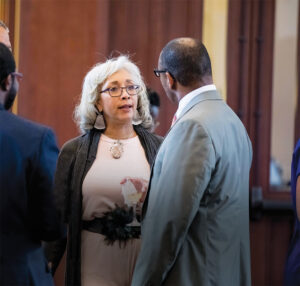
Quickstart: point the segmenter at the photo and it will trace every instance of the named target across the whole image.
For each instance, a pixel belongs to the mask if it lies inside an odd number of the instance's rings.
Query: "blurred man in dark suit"
[[[0,42],[0,285],[53,285],[52,277],[48,269],[46,260],[41,245],[41,241],[49,241],[57,239],[63,234],[53,202],[52,186],[58,151],[54,134],[49,128],[37,124],[21,118],[8,111],[13,104],[19,85],[19,80],[22,75],[16,71],[16,65],[12,54],[7,46]]]

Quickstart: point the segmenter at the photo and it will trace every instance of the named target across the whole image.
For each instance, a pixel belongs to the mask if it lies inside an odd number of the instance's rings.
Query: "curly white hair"
[[[109,59],[105,62],[96,64],[86,75],[84,79],[83,84],[80,103],[76,106],[74,114],[75,120],[82,133],[84,133],[93,128],[97,115],[96,105],[100,99],[99,90],[101,87],[110,76],[119,70],[124,69],[128,71],[133,77],[136,83],[141,86],[141,91],[138,95],[138,99],[137,110],[139,118],[142,120],[141,125],[147,129],[151,129],[153,124],[149,109],[149,102],[145,85],[139,69],[136,64],[131,61],[127,55],[121,55],[118,57]]]

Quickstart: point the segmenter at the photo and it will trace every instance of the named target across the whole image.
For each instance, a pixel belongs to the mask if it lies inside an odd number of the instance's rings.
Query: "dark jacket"
[[[81,285],[81,240],[82,218],[82,183],[88,171],[95,160],[99,141],[102,132],[96,129],[93,129],[85,134],[69,141],[64,145],[60,153],[55,178],[55,192],[58,206],[61,211],[61,215],[64,221],[68,226],[68,238],[67,251],[66,272],[65,279],[66,285]],[[135,130],[144,149],[150,167],[154,161],[155,156],[163,138],[152,134],[139,126],[135,126]],[[66,240],[53,243],[48,248],[48,260],[52,262],[55,270],[65,250]]]
[[[63,232],[59,222],[58,215],[54,208],[53,188],[53,182],[58,152],[54,134],[50,129],[21,118],[7,111],[0,104],[0,285],[53,285],[53,281],[47,266],[46,260],[41,245],[41,241],[57,240]]]

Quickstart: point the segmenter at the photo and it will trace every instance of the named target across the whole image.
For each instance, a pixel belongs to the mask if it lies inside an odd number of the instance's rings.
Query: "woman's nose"
[[[130,97],[131,96],[127,93],[126,89],[122,89],[121,99],[129,99]]]

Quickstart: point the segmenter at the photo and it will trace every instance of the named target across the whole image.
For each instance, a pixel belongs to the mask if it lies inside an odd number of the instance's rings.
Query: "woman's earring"
[[[104,119],[103,112],[97,111],[96,114],[97,114],[96,119],[94,124],[94,128],[101,130],[105,129],[106,127]]]
[[[133,125],[137,125],[141,124],[143,120],[142,119],[142,118],[139,113],[138,110],[135,110],[134,116],[132,122]]]

